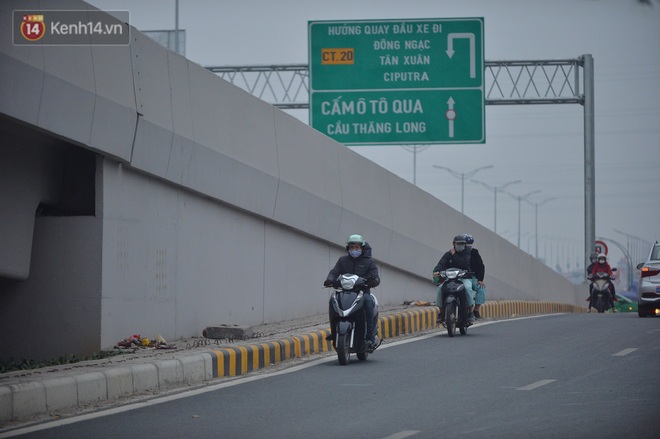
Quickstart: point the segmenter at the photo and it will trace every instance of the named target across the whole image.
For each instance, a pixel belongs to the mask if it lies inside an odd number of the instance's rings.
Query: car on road
[[[647,260],[637,265],[637,269],[641,272],[638,284],[638,317],[646,317],[650,315],[660,315],[660,243],[656,241],[651,250]]]
[[[614,303],[616,310],[621,313],[624,312],[638,312],[638,306],[637,302],[632,300],[624,295],[616,294],[616,300]]]

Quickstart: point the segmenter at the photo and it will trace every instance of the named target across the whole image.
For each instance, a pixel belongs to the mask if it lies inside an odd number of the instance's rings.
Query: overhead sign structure
[[[449,18],[439,19],[330,21],[312,21],[308,22],[310,126],[342,143],[350,145],[366,144],[485,143],[485,119],[483,18]]]

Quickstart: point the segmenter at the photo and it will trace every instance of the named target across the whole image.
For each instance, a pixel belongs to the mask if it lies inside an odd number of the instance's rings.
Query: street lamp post
[[[499,186],[492,186],[487,184],[483,182],[472,179],[471,181],[482,185],[488,189],[494,191],[494,232],[497,233],[497,193],[510,185],[520,183],[522,180],[511,181]]]
[[[413,153],[413,183],[416,187],[417,153],[428,149],[431,145],[400,145],[405,150]]]
[[[534,205],[535,211],[535,258],[538,259],[538,207],[541,206],[546,203],[556,199],[556,197],[552,197],[536,203],[526,200],[528,203]]]
[[[450,168],[438,165],[434,165],[432,166],[438,169],[443,169],[449,172],[453,176],[461,180],[461,213],[464,213],[464,184],[465,178],[470,178],[480,171],[486,169],[493,168],[493,165],[483,166],[466,173],[461,173],[457,172]]]
[[[527,193],[523,195],[518,196],[506,191],[502,191],[514,199],[517,199],[518,203],[518,238],[517,242],[518,248],[520,248],[521,228],[521,202],[528,199],[532,195],[541,192],[541,190],[536,190]]]
[[[622,231],[617,229],[613,229],[615,232],[625,236],[626,238],[626,249],[631,258],[632,261],[641,261],[645,259],[648,255],[651,248],[653,244],[645,239],[639,237]]]

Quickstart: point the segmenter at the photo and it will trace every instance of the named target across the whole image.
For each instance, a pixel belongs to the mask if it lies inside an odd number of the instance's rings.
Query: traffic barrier
[[[215,378],[239,376],[291,359],[332,351],[332,342],[325,339],[330,335],[330,328],[275,341],[237,346],[202,352],[194,355],[185,355],[175,360],[154,361],[110,368],[99,372],[86,372],[71,378],[53,377],[20,383],[0,385],[0,422],[26,418],[41,413],[48,413],[71,405],[80,406],[91,402],[167,389],[179,385],[190,385],[205,382]],[[387,315],[381,315],[379,319],[379,338],[386,339],[436,328],[437,306],[421,306],[412,309]],[[518,316],[554,313],[586,313],[586,309],[567,304],[518,301],[491,301],[482,305],[480,310],[482,317],[489,319],[502,319]]]
[[[262,344],[232,347],[209,351],[213,360],[213,378],[238,376],[291,359],[332,351],[332,342],[325,339],[330,333],[330,329],[326,329],[285,339]],[[387,339],[435,328],[438,308],[434,306],[427,306],[379,317],[379,338]],[[497,319],[553,313],[574,313],[584,312],[583,308],[567,304],[513,300],[487,302],[480,307],[482,318]]]

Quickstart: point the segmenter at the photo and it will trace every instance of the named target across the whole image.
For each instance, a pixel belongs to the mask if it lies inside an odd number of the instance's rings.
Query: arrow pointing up
[[[455,102],[451,95],[447,101],[447,105],[448,109],[446,113],[446,117],[448,120],[448,137],[453,139],[454,135],[454,120],[456,117],[456,113],[454,110],[454,106]]]

